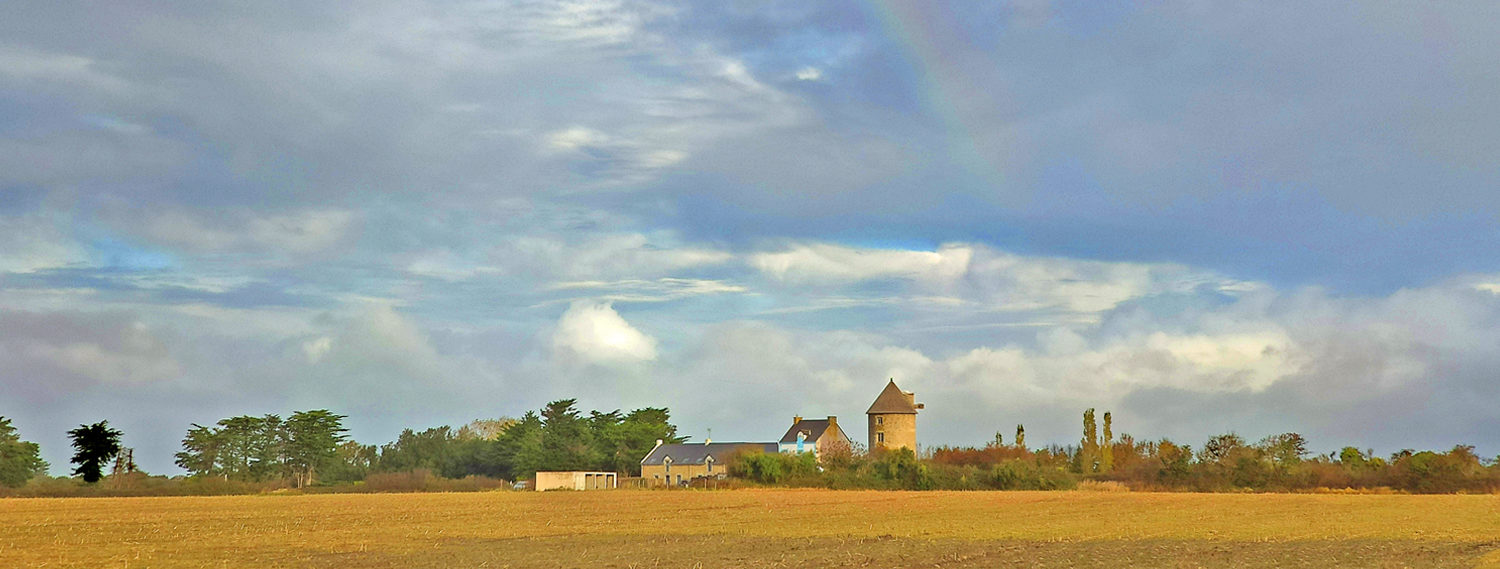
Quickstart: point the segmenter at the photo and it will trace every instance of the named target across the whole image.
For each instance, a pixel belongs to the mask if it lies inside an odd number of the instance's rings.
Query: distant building
[[[778,453],[778,443],[735,442],[717,443],[709,441],[702,443],[661,444],[659,440],[657,445],[641,462],[643,479],[650,485],[663,485],[680,484],[701,477],[717,477],[726,475],[729,460],[737,453],[748,452]]]
[[[903,446],[917,452],[916,417],[918,410],[925,408],[923,404],[915,402],[914,393],[901,390],[891,379],[867,411],[868,422],[869,450],[885,449],[892,450]]]
[[[589,490],[612,489],[617,488],[617,474],[612,472],[566,471],[540,471],[535,473],[535,487],[536,491],[555,490]]]
[[[793,423],[784,436],[778,441],[779,452],[787,453],[810,452],[819,457],[821,450],[829,445],[841,442],[847,445],[849,439],[838,424],[836,417],[830,416],[825,419],[806,419],[799,416],[793,418]]]

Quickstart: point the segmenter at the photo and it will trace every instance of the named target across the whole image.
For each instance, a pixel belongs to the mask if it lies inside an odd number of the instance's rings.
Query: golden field
[[[1065,492],[921,492],[804,490],[622,491],[603,492],[299,495],[209,497],[0,499],[0,567],[807,567],[1122,567],[1467,567],[1495,565],[1500,544],[1500,497],[1475,495],[1208,494]]]

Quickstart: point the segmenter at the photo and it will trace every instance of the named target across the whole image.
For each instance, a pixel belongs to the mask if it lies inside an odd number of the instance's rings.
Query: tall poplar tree
[[[1084,435],[1081,444],[1080,468],[1084,472],[1097,472],[1097,464],[1099,444],[1094,409],[1089,407],[1084,413],[1083,419]]]
[[[1103,416],[1103,438],[1101,450],[1100,470],[1103,472],[1111,472],[1113,468],[1113,452],[1112,421],[1112,416],[1110,412],[1106,411]]]

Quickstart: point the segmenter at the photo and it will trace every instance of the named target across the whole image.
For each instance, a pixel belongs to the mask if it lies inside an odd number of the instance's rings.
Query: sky
[[[590,410],[665,406],[692,440],[775,440],[795,416],[837,416],[860,441],[864,411],[890,377],[926,404],[917,429],[922,445],[978,445],[1025,423],[1031,445],[1077,442],[1084,408],[1113,411],[1115,433],[1194,444],[1228,431],[1250,439],[1295,430],[1322,453],[1348,445],[1388,452],[1475,444],[1482,456],[1500,454],[1500,131],[1499,4],[1380,2],[742,2],[574,1],[146,2],[13,2],[0,16],[0,413],[42,448],[54,475],[68,471],[67,428],[108,419],[150,473],[181,474],[171,459],[188,427],[232,416],[326,408],[345,415],[354,439],[379,445],[411,429],[519,414],[565,397]]]

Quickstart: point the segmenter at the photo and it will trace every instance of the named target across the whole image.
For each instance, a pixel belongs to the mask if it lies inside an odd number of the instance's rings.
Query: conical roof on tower
[[[914,402],[914,394],[910,392],[903,392],[891,379],[870,407],[865,414],[917,414],[921,406]]]

